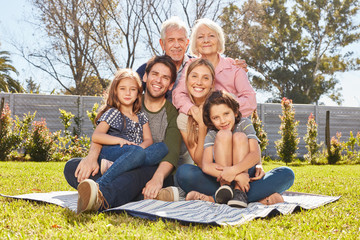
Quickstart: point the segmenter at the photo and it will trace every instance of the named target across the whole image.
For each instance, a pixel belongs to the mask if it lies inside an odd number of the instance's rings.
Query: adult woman
[[[185,84],[190,100],[194,105],[190,110],[191,115],[187,115],[183,113],[180,113],[177,119],[177,123],[184,142],[192,159],[197,166],[189,164],[184,165],[197,168],[201,173],[201,171],[205,137],[207,132],[207,128],[203,121],[203,113],[202,108],[205,101],[211,93],[214,86],[214,69],[211,63],[205,59],[200,58],[191,62],[188,67],[185,76]],[[161,200],[170,201],[178,200],[185,197],[185,193],[182,193],[181,189],[170,187],[161,190],[157,199]],[[259,178],[263,176],[261,171],[256,171]],[[204,200],[212,201],[210,197],[204,196]],[[262,170],[259,167],[258,170]]]
[[[234,65],[234,60],[220,56],[220,54],[224,52],[225,46],[224,34],[220,26],[211,20],[203,18],[197,21],[197,22],[193,28],[190,40],[190,52],[191,54],[208,60],[213,66],[215,70],[215,82],[214,86],[216,90],[224,90],[234,95],[239,103],[242,116],[246,117],[250,116],[257,107],[255,93],[249,82],[245,70]],[[173,104],[181,112],[187,114],[191,114],[190,109],[194,106],[190,99],[186,89],[184,76],[183,74],[177,87],[173,92]],[[195,60],[193,59],[189,59],[188,64]]]
[[[212,64],[207,60],[199,58],[191,62],[188,66],[185,74],[185,86],[190,100],[194,107],[189,110],[191,114],[189,115],[182,113],[180,113],[177,119],[177,124],[183,140],[191,158],[197,166],[202,167],[202,158],[204,147],[204,142],[207,132],[207,128],[203,121],[202,106],[207,98],[213,90],[214,86],[215,73]],[[181,189],[174,187],[170,187],[161,190],[157,198],[158,200],[172,201],[181,199],[185,200],[185,193],[181,191]]]
[[[192,103],[194,104],[195,108],[190,109],[190,115],[180,113],[177,119],[177,123],[184,142],[192,159],[197,166],[201,167],[202,163],[202,159],[204,142],[207,131],[207,128],[203,121],[202,107],[206,99],[214,87],[214,69],[210,62],[204,59],[197,59],[190,64],[185,75],[186,79],[186,88]]]
[[[233,66],[231,59],[221,57],[220,55],[224,50],[224,36],[221,27],[214,22],[208,19],[200,19],[193,28],[190,43],[190,49],[191,53],[209,61],[215,68],[215,80],[214,87],[218,90],[224,90],[234,95],[240,106],[240,111],[244,117],[248,117],[256,107],[255,93],[250,85],[244,70]],[[191,153],[193,147],[186,143],[184,129],[178,125],[184,140],[192,158],[197,166],[189,164],[181,165],[178,169],[175,177],[179,186],[187,193],[191,192],[187,197],[188,200],[197,199],[213,201],[213,195],[220,185],[217,179],[204,173],[201,168],[202,164],[203,144],[205,137],[200,126],[203,123],[201,118],[197,135],[196,155]],[[265,174],[261,168],[258,167],[249,172],[250,177],[245,180],[249,182],[248,199],[249,202],[258,201],[269,204],[278,202],[283,199],[278,195],[292,186],[294,179],[294,173],[290,168],[282,167],[274,169]],[[173,103],[182,113],[186,113],[196,119],[200,118],[192,115],[202,113],[202,109],[195,105],[191,101],[191,95],[184,79],[181,79],[178,86],[173,93]],[[191,132],[191,128],[187,128],[187,133]]]

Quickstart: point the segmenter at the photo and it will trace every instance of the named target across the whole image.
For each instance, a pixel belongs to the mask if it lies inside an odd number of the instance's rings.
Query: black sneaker
[[[224,185],[220,187],[219,187],[215,194],[215,197],[216,203],[223,204],[229,203],[228,202],[229,200],[233,198],[233,192],[232,188],[228,185]]]
[[[232,207],[241,208],[246,208],[248,204],[247,196],[246,193],[238,189],[235,189],[234,191],[234,195],[232,199],[230,200],[229,200],[227,204]]]

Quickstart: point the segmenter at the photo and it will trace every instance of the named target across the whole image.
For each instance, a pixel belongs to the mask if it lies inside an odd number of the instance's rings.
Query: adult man
[[[136,199],[141,192],[145,198],[155,198],[162,187],[173,185],[173,178],[171,174],[176,167],[179,156],[181,137],[176,125],[177,112],[171,103],[166,100],[165,95],[167,91],[172,89],[176,78],[176,68],[169,56],[159,56],[149,60],[143,79],[147,86],[143,99],[142,109],[148,117],[151,130],[154,142],[158,142],[163,141],[168,146],[169,152],[164,158],[158,166],[143,167],[124,173],[118,177],[108,185],[100,188],[94,187],[93,181],[101,177],[98,157],[101,150],[101,145],[92,143],[91,148],[87,157],[83,159],[72,159],[67,162],[64,169],[65,178],[72,187],[77,188],[79,183],[84,180],[85,190],[79,190],[79,195],[78,212],[89,210],[102,210],[101,205],[106,201],[110,207],[119,206]],[[130,155],[129,162],[132,159]],[[86,180],[90,177],[92,180]]]
[[[161,37],[159,41],[162,49],[166,56],[170,56],[177,69],[177,76],[173,89],[177,86],[179,80],[184,67],[190,56],[186,55],[186,51],[189,44],[189,30],[185,23],[178,17],[174,16],[164,22],[163,23],[161,28],[160,37]],[[141,78],[143,78],[145,72],[146,62],[136,70]],[[172,99],[172,90],[167,93],[167,98],[171,103]],[[143,84],[143,88],[145,89],[145,84]]]

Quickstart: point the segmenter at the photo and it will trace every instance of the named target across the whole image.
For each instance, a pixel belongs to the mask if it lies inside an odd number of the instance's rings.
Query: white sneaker
[[[165,201],[169,201],[171,202],[176,201],[185,200],[185,196],[186,194],[180,187],[176,187],[172,186],[171,187],[161,188],[156,198],[154,199]]]

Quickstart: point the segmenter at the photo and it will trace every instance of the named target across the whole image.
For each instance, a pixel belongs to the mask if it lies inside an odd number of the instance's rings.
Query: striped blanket
[[[290,214],[299,209],[313,209],[338,200],[341,196],[328,196],[295,192],[286,192],[282,194],[285,201],[286,202],[267,206],[257,202],[249,204],[247,208],[239,209],[230,207],[226,205],[200,201],[190,201],[168,202],[153,200],[145,200],[133,202],[114,208],[109,209],[104,212],[126,212],[132,216],[155,220],[160,218],[170,220],[175,220],[185,224],[191,223],[195,223],[217,225],[239,225],[256,218],[263,218],[279,214]],[[27,194],[14,196],[0,195],[4,197],[44,202],[58,205],[76,211],[77,199],[77,192],[71,191],[59,191],[61,192],[39,193]]]

